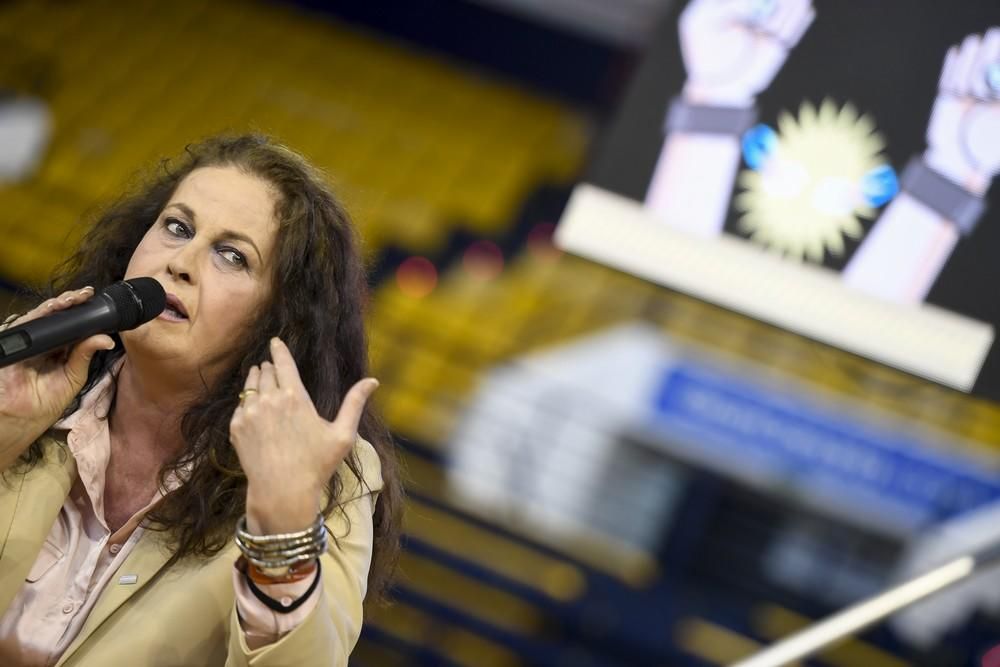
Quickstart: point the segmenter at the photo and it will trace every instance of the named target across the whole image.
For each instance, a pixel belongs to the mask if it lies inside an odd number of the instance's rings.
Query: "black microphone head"
[[[166,305],[166,294],[159,282],[152,278],[146,277],[141,277],[117,282],[102,290],[114,303],[119,317],[119,325],[116,330],[123,331],[133,329],[157,317],[164,309]]]

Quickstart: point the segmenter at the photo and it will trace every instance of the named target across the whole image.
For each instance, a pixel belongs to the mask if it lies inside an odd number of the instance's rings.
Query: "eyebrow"
[[[238,241],[242,241],[250,245],[254,249],[258,256],[260,262],[263,263],[263,258],[259,249],[251,238],[244,233],[233,230],[223,229],[221,234],[225,238],[230,238]],[[183,214],[194,222],[197,216],[194,211],[187,205],[181,202],[174,202],[167,207],[174,207],[180,209]]]

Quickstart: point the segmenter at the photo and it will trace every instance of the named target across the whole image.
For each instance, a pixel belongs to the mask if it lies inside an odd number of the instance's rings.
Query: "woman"
[[[366,376],[366,350],[362,319],[365,279],[348,218],[320,177],[300,156],[259,136],[212,139],[188,148],[177,166],[168,164],[146,189],[114,205],[85,236],[78,250],[57,272],[51,293],[63,293],[7,324],[24,322],[82,302],[113,281],[141,276],[157,278],[168,294],[168,308],[154,321],[116,336],[96,335],[57,355],[26,361],[0,370],[0,610],[0,665],[344,665],[359,635],[364,597],[382,594],[397,550],[401,494],[391,442],[365,403],[378,382]]]

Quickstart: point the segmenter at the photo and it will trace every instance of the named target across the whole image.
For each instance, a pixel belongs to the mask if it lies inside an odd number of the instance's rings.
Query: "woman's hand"
[[[301,380],[293,357],[283,342],[276,338],[271,341],[271,361],[251,368],[245,383],[246,396],[234,413],[230,423],[230,436],[248,480],[247,501],[247,528],[254,534],[270,534],[292,532],[308,528],[314,521],[322,503],[324,489],[337,468],[349,453],[357,438],[358,425],[367,400],[379,383],[371,377],[357,382],[347,394],[335,420],[330,422],[318,415],[311,399]]]
[[[98,350],[114,348],[114,341],[109,335],[100,334],[86,339],[73,347],[26,359],[0,370],[0,470],[6,469],[33,442],[54,423],[82,388],[87,378],[90,361]],[[93,297],[95,289],[88,287],[78,290],[65,292],[59,296],[46,301],[6,326],[17,326],[84,302]]]

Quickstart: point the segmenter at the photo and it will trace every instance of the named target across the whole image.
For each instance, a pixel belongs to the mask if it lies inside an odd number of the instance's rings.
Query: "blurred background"
[[[562,252],[552,236],[574,184],[580,180],[670,0],[491,0],[179,2],[0,1],[0,292],[7,310],[17,307],[19,289],[41,284],[80,234],[81,222],[115,198],[143,170],[209,133],[255,130],[273,134],[325,169],[361,229],[373,284],[370,321],[374,372],[383,385],[376,398],[398,440],[409,495],[401,569],[392,606],[371,610],[352,665],[574,666],[726,664],[883,587],[944,552],[928,531],[949,529],[947,544],[957,549],[989,531],[992,503],[1000,498],[998,404],[958,393]],[[814,665],[974,665],[1000,638],[1000,597],[980,585],[899,625],[882,625],[815,658]]]

